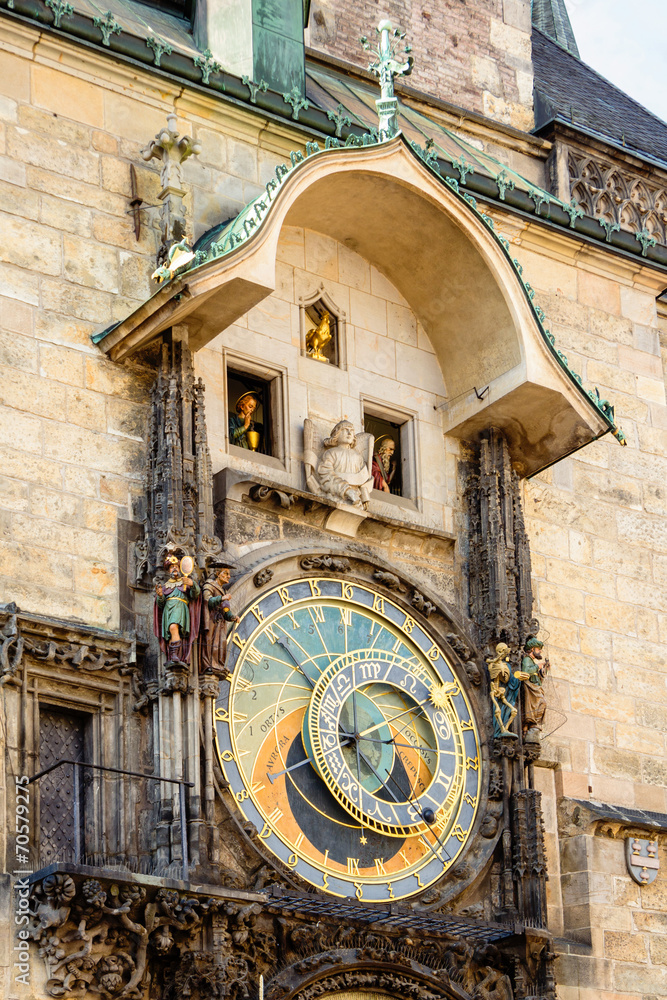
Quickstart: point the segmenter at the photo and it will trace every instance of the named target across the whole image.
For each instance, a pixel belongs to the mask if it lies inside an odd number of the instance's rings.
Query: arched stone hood
[[[199,349],[275,290],[276,249],[283,225],[300,226],[323,233],[349,246],[385,273],[407,300],[426,330],[443,373],[448,398],[443,407],[444,431],[469,440],[491,425],[506,431],[516,466],[526,476],[534,473],[616,427],[570,370],[541,323],[542,315],[509,252],[509,244],[494,233],[492,221],[480,211],[471,196],[459,194],[457,182],[442,182],[424,155],[399,136],[386,143],[312,151],[307,157],[294,153],[292,169],[277,168],[277,179],[229,225],[213,230],[198,242],[199,251],[189,270],[168,282],[122,323],[94,339],[112,360],[122,361],[176,323],[188,325],[191,349]]]

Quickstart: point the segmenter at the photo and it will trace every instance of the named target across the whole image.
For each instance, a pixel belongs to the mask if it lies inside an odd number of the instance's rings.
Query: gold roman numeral
[[[359,866],[359,859],[347,857],[347,874],[351,876],[360,875]]]

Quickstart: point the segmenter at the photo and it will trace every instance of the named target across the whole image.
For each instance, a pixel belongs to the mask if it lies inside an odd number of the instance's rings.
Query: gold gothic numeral
[[[424,888],[423,884],[421,880],[420,873],[417,872],[413,873],[413,874],[417,881],[419,888]]]
[[[313,580],[308,580],[310,587],[312,596],[317,597],[321,596],[321,591],[318,585],[318,582]]]
[[[428,649],[427,656],[433,660],[437,660],[440,654],[438,648],[433,644],[429,650]]]
[[[354,591],[353,586],[345,582],[341,582],[341,594],[342,598],[350,600],[353,596]]]
[[[471,719],[466,720],[461,720],[461,731],[473,731],[473,724]]]
[[[229,712],[225,709],[219,708],[215,708],[215,721],[218,721],[228,723],[229,721]]]
[[[263,611],[259,607],[259,605],[254,605],[250,610],[251,612],[256,618],[259,623],[263,622],[265,617]]]
[[[463,843],[465,839],[467,831],[464,831],[460,824],[456,824],[452,832],[452,835],[457,838],[459,842]]]
[[[468,793],[466,792],[463,797],[465,802],[474,808],[477,802],[477,797],[473,797]]]
[[[278,593],[280,598],[283,606],[294,602],[294,598],[290,596],[289,588],[284,586],[278,588]]]
[[[466,769],[471,769],[477,771],[478,769],[478,756],[472,757],[468,756],[466,760]]]
[[[412,632],[416,624],[415,620],[408,616],[406,616],[402,626],[402,630],[408,634]]]
[[[361,900],[363,897],[363,883],[354,881],[353,884],[355,887],[355,894],[357,899]]]
[[[373,598],[373,610],[378,612],[384,616],[385,610],[385,605],[384,598],[381,596],[376,594]]]
[[[388,890],[390,899],[394,899],[395,897],[394,895],[392,883],[390,881],[386,883]]]
[[[234,761],[235,759],[234,753],[228,750],[223,750],[220,755],[223,761],[228,762]]]
[[[236,645],[239,649],[243,650],[247,640],[239,637],[237,634],[234,634],[232,638],[232,643]]]

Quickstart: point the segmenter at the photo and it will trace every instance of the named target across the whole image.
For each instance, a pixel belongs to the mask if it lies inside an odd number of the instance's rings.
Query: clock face
[[[266,592],[242,616],[231,637],[227,664],[232,674],[216,705],[217,747],[222,768],[242,815],[256,826],[262,844],[285,865],[314,886],[339,896],[378,902],[414,895],[444,875],[464,848],[477,812],[481,775],[478,731],[467,697],[441,649],[408,612],[367,586],[335,579],[299,579]]]

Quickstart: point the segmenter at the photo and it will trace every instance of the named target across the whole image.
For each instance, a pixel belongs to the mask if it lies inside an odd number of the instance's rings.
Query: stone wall
[[[657,882],[641,889],[627,875],[622,831],[612,841],[601,831],[574,837],[558,816],[557,803],[586,799],[665,814],[667,774],[664,761],[667,724],[667,416],[664,357],[660,353],[660,326],[655,297],[661,285],[592,253],[579,255],[526,232],[514,236],[514,246],[559,345],[588,387],[595,386],[616,405],[616,418],[627,434],[628,448],[623,449],[608,435],[524,484],[524,510],[530,539],[536,610],[553,668],[548,692],[556,711],[551,724],[560,726],[544,741],[548,767],[537,769],[537,784],[543,790],[549,866],[549,920],[555,934],[563,934],[557,975],[561,1000],[589,1000],[603,996],[628,998],[663,995],[667,981],[667,931],[664,847]]]
[[[118,519],[130,517],[134,498],[141,492],[145,465],[144,440],[151,373],[134,364],[123,368],[111,363],[91,341],[90,335],[123,318],[156,288],[149,278],[155,267],[158,207],[142,211],[141,239],[136,240],[129,208],[131,163],[136,169],[138,194],[148,206],[156,206],[160,188],[157,162],[145,163],[138,153],[165,123],[167,111],[182,112],[178,128],[201,139],[203,154],[186,162],[187,203],[196,216],[195,236],[240,208],[260,191],[261,173],[285,158],[289,140],[267,129],[258,144],[262,122],[232,108],[231,116],[209,97],[193,103],[177,87],[37,31],[5,21],[0,52],[0,182],[3,238],[0,256],[0,363],[2,367],[0,510],[3,602],[14,600],[22,609],[110,628],[119,626],[117,543]]]
[[[452,0],[431,0],[427,3],[414,0],[388,0],[379,7],[375,0],[363,0],[342,4],[334,0],[313,0],[306,42],[315,49],[367,68],[370,54],[364,53],[358,40],[363,34],[375,45],[375,26],[385,16],[403,30],[417,57],[413,72],[405,81],[407,85],[448,102],[528,131],[533,123],[531,40],[531,5],[529,0],[485,0],[473,4]]]

